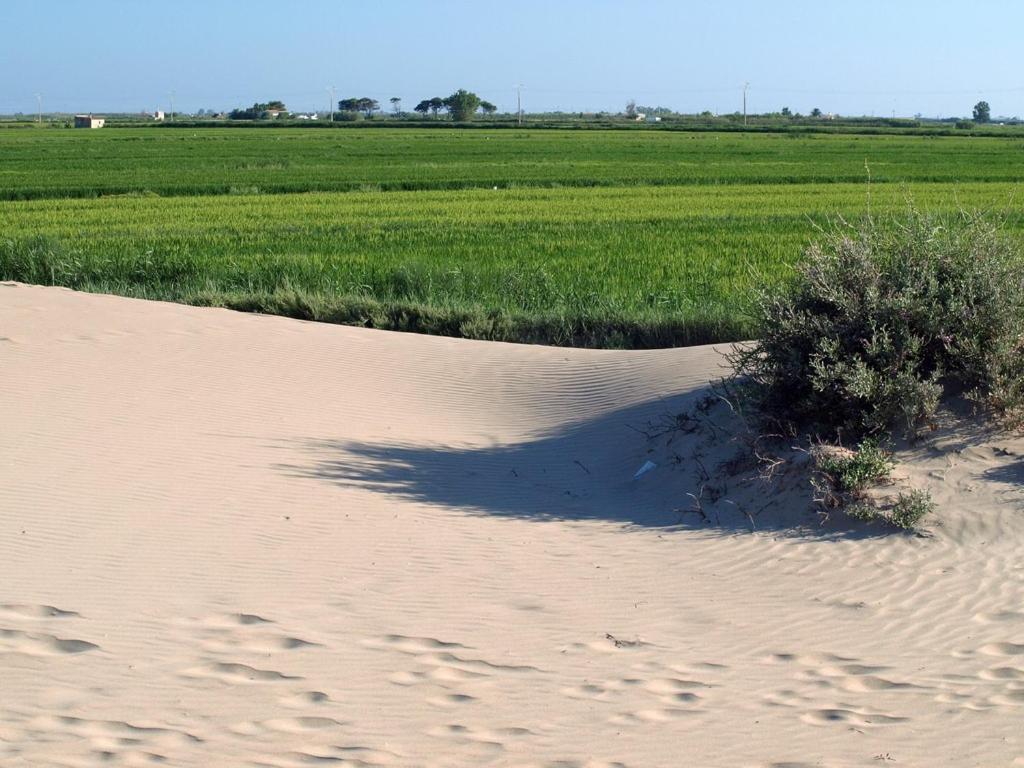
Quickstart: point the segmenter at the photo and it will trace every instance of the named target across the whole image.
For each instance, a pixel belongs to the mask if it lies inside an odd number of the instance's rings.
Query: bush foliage
[[[869,439],[861,443],[855,451],[849,451],[843,454],[836,451],[819,450],[816,463],[818,470],[826,475],[835,491],[856,494],[871,486],[889,479],[893,464],[888,454],[882,449],[877,440]]]
[[[751,397],[763,422],[787,431],[810,430],[826,436],[858,439],[895,430],[911,432],[932,418],[943,394],[959,392],[1002,415],[1019,421],[1024,403],[1024,268],[1019,253],[990,218],[979,214],[936,215],[912,210],[906,218],[868,219],[857,228],[841,223],[806,251],[794,278],[781,288],[765,292],[756,303],[760,340],[733,352],[731,359],[739,385]]]

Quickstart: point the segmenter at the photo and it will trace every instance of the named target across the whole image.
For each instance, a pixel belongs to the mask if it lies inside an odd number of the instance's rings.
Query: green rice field
[[[755,288],[783,279],[807,243],[831,220],[906,210],[909,202],[926,209],[984,208],[1006,216],[1007,227],[1019,233],[1017,180],[1024,177],[1024,142],[1019,139],[900,136],[729,134],[621,131],[349,129],[208,129],[0,130],[0,279],[283,314],[302,318],[459,336],[568,345],[646,347],[741,339],[756,333],[745,311]]]

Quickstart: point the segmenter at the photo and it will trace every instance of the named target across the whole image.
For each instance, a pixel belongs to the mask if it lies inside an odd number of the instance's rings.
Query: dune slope
[[[542,348],[406,335],[10,284],[0,285],[0,759],[4,766],[174,765],[179,766],[711,766],[1024,765],[1024,441],[1003,436],[968,440],[944,434],[908,453],[909,472],[942,503],[925,536],[883,536],[848,526],[819,527],[809,509],[758,521],[757,529],[690,514],[693,481],[681,445],[660,434],[660,424],[698,397],[722,361],[713,347],[624,353]],[[649,458],[658,466],[635,481],[632,475]]]

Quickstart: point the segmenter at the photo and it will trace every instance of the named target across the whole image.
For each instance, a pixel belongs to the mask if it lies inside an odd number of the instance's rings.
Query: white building
[[[74,126],[77,128],[85,128],[96,129],[104,127],[105,123],[105,119],[97,117],[91,115],[76,115],[74,119]]]

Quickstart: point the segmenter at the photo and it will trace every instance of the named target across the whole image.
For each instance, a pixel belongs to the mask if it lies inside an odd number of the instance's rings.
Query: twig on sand
[[[624,640],[617,638],[609,633],[605,634],[606,639],[611,640],[617,648],[628,647],[634,647],[642,645],[642,641],[638,640],[634,641]]]
[[[739,505],[735,502],[729,499],[724,499],[724,503],[727,503],[735,507],[739,511],[746,516],[750,523],[752,532],[756,530],[756,526],[755,521],[752,515],[744,508]]]

